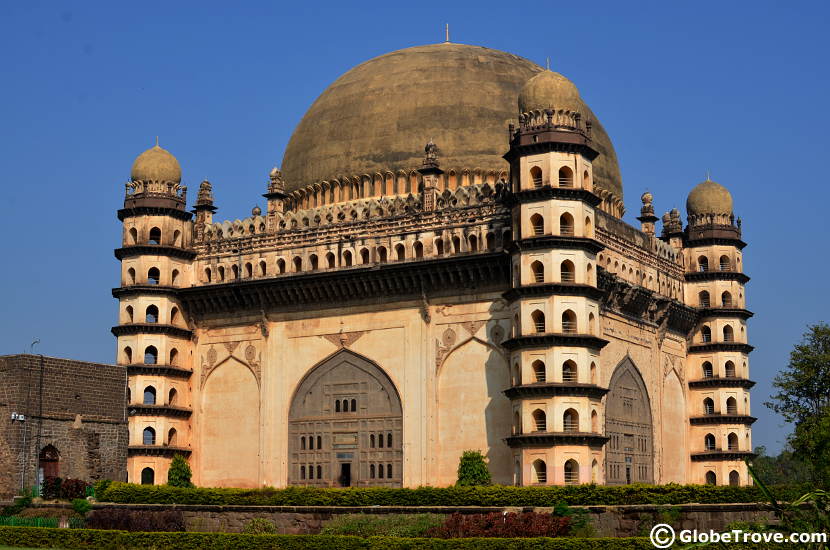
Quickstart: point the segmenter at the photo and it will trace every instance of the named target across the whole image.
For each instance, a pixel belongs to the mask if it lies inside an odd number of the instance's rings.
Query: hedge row
[[[113,483],[99,496],[100,500],[118,503],[151,504],[246,505],[297,506],[551,506],[561,501],[571,505],[676,504],[695,503],[742,503],[767,501],[756,486],[741,487],[700,485],[640,485],[610,486],[592,485],[536,487],[493,486],[479,487],[422,487],[414,489],[372,488],[353,488],[341,489],[293,487],[282,489],[267,488],[257,489],[188,488]],[[805,487],[783,486],[774,489],[774,493],[779,500],[794,500],[809,490]]]
[[[654,548],[648,538],[514,538],[502,539],[482,538],[448,539],[374,537],[364,538],[348,536],[304,535],[254,535],[215,533],[134,533],[122,531],[104,531],[84,529],[59,529],[20,527],[0,527],[0,546],[43,548],[125,550],[152,548],[158,550],[166,549],[187,550],[255,550],[275,549],[292,550],[527,550],[650,550]],[[729,546],[733,549],[753,550],[785,548],[784,545],[741,545]]]

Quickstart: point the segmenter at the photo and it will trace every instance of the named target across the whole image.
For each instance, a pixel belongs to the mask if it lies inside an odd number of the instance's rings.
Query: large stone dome
[[[443,43],[399,50],[367,61],[345,73],[325,90],[306,113],[291,138],[285,152],[282,167],[288,190],[292,191],[320,181],[390,171],[421,168],[424,144],[431,139],[439,146],[441,168],[445,170],[507,170],[508,165],[502,158],[508,147],[508,124],[517,119],[519,93],[528,80],[544,70],[529,60],[504,52],[477,46]],[[612,144],[601,124],[578,95],[562,99],[577,101],[584,120],[593,120],[594,147],[601,153],[594,163],[595,185],[609,192],[621,201],[623,197],[620,173]]]
[[[729,191],[723,186],[708,179],[697,185],[689,194],[687,198],[686,209],[688,215],[723,214],[729,215],[733,213],[733,200]]]
[[[156,145],[140,154],[134,161],[131,171],[131,181],[152,181],[181,183],[181,168],[176,158],[168,151]]]

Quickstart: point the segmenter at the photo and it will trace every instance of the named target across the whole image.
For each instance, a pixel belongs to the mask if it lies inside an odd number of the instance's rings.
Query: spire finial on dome
[[[550,58],[548,55],[546,58],[546,68],[549,72],[550,70]]]
[[[449,25],[447,22],[445,25],[445,43],[450,43],[450,36],[449,29]]]
[[[155,146],[158,147],[159,147],[159,139],[158,134],[155,139]]]
[[[712,181],[710,175],[710,170],[707,169],[706,174],[706,180],[704,181]]]

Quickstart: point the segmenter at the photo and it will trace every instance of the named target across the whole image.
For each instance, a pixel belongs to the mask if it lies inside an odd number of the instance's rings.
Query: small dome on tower
[[[731,215],[733,211],[733,202],[732,197],[728,190],[723,186],[708,179],[699,184],[689,193],[686,204],[687,215],[692,216],[706,214],[722,214]]]
[[[138,156],[134,162],[131,171],[131,181],[152,181],[181,183],[181,168],[176,158],[168,151],[157,145],[145,151]]]
[[[574,83],[562,75],[549,70],[545,70],[536,74],[525,83],[520,92],[518,98],[519,113],[524,113],[552,108],[559,109],[565,109],[580,112],[582,103],[579,93]]]

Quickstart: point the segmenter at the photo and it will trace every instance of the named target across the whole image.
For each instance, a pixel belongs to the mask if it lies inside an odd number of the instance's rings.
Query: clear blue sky
[[[505,50],[542,63],[550,55],[553,69],[573,79],[615,143],[623,175],[629,223],[635,223],[641,191],[651,189],[658,211],[684,207],[686,193],[711,170],[712,178],[732,190],[738,215],[743,217],[749,306],[757,315],[750,321],[751,375],[758,383],[753,392],[754,442],[778,450],[789,429],[763,406],[773,379],[807,324],[829,319],[827,189],[830,2],[719,2],[386,2],[375,4],[352,2],[233,3],[223,2],[5,2],[0,17],[0,98],[2,189],[0,211],[2,239],[0,354],[21,352],[38,336],[42,353],[103,362],[114,361],[115,340],[108,330],[116,321],[117,305],[109,290],[118,283],[119,269],[111,250],[119,244],[121,228],[115,216],[134,157],[153,144],[154,136],[180,160],[192,198],[202,177],[213,181],[220,219],[242,217],[261,201],[269,168],[280,163],[287,140],[306,109],[328,84],[357,63],[393,50],[443,40],[444,22],[450,22],[453,41]]]

